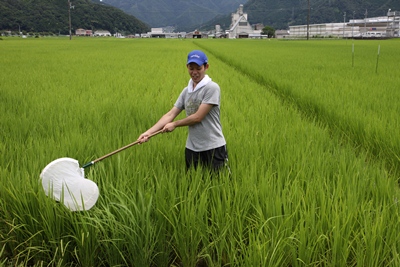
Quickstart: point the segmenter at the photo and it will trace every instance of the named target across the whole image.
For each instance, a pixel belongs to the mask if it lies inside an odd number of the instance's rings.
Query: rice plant
[[[398,144],[396,138],[397,126],[395,81],[386,78],[393,75],[386,53],[396,58],[396,40],[387,40],[382,46],[379,77],[374,76],[374,63],[369,62],[369,51],[375,50],[373,43],[356,42],[354,70],[351,66],[351,47],[343,41],[299,42],[252,40],[165,40],[76,38],[72,42],[64,38],[32,39],[5,38],[2,42],[1,66],[5,66],[0,77],[1,117],[0,154],[0,265],[5,266],[381,266],[395,266],[399,264],[399,188],[394,155]],[[203,169],[185,171],[184,162],[185,128],[179,128],[171,133],[156,136],[146,143],[121,152],[85,170],[85,176],[98,184],[100,196],[95,206],[89,211],[71,212],[61,204],[45,196],[39,178],[40,171],[52,160],[62,157],[76,158],[82,164],[132,142],[172,106],[188,80],[185,64],[187,52],[199,48],[207,51],[210,61],[209,76],[220,84],[222,92],[222,125],[227,140],[231,174],[211,175]]]

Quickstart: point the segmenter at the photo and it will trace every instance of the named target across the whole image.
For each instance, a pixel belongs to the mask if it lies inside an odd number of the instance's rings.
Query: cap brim
[[[194,63],[195,63],[200,66],[206,64],[202,61],[196,60],[194,59],[192,59],[188,61],[187,64]]]

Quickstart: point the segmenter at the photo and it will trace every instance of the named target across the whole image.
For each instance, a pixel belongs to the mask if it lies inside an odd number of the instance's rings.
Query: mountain
[[[236,11],[240,4],[244,4],[244,10],[248,15],[249,22],[253,24],[260,23],[270,26],[276,29],[287,29],[291,25],[302,25],[307,24],[308,10],[308,3],[310,3],[310,13],[309,24],[337,22],[343,22],[345,11],[346,13],[346,22],[353,18],[353,12],[355,10],[354,19],[363,19],[367,10],[367,17],[386,16],[388,9],[396,10],[400,10],[400,0],[394,0],[280,0],[203,0],[205,1],[183,0],[103,0],[103,2],[121,9],[145,22],[152,27],[174,26],[177,31],[192,31],[195,29],[200,29],[205,30],[214,29],[216,24],[220,24],[223,29],[228,29],[231,22],[231,13]]]
[[[346,22],[353,18],[357,19],[364,18],[367,10],[367,17],[386,16],[388,9],[400,11],[400,0],[270,0],[207,0],[201,1],[185,0],[71,0],[74,7],[71,11],[72,29],[82,28],[96,30],[100,29],[109,30],[112,34],[116,31],[128,34],[148,32],[153,27],[175,26],[176,31],[192,31],[196,29],[205,30],[214,29],[216,24],[221,25],[222,29],[228,29],[231,22],[231,13],[236,11],[240,4],[244,4],[244,10],[248,15],[249,22],[253,24],[260,23],[279,29],[286,29],[291,25],[301,25],[307,24],[308,8],[308,1],[310,5],[309,24],[336,22],[342,22],[346,11]],[[69,33],[68,14],[68,0],[0,0],[0,30],[19,30],[29,32],[48,32],[65,34]]]
[[[369,17],[386,16],[389,8],[400,10],[400,0],[309,0],[310,6],[310,14],[309,23],[312,24],[338,22],[344,21],[344,12],[346,12],[346,22],[353,18],[353,11],[355,19],[361,19],[365,18],[366,10]],[[249,0],[243,9],[249,14],[249,20],[254,23],[260,22],[266,25],[270,25],[276,28],[287,28],[291,25],[296,25],[307,24],[308,6],[308,1],[302,0],[283,0],[279,1],[271,0]]]
[[[68,0],[0,0],[0,30],[6,30],[32,32],[45,32],[69,34],[69,16],[68,11],[71,10],[71,22],[73,30],[80,28],[96,30],[108,30],[112,33],[117,31],[129,34],[148,32],[150,29],[148,25],[133,16],[128,14],[117,8],[104,4],[99,0],[95,3],[90,0],[71,0],[72,9],[69,9]]]
[[[103,0],[103,2],[121,9],[130,14],[145,22],[152,27],[160,27],[171,26],[175,27],[176,31],[192,31],[205,23],[218,16],[229,14],[236,11],[240,4],[244,4],[248,0],[206,0],[202,1],[188,0]]]
[[[303,25],[307,24],[308,10],[310,10],[309,24],[339,22],[343,22],[344,18],[344,12],[346,12],[346,22],[353,18],[353,11],[355,19],[361,19],[365,18],[365,13],[369,17],[386,16],[389,9],[400,11],[400,0],[308,0],[253,0],[249,0],[244,6],[244,10],[248,15],[249,22],[253,24],[260,23],[279,29],[287,29],[292,25]],[[230,14],[225,15],[203,24],[202,29],[213,28],[215,24],[226,25],[230,25]],[[308,9],[308,1],[310,4],[310,9]],[[227,27],[222,28],[227,29]]]

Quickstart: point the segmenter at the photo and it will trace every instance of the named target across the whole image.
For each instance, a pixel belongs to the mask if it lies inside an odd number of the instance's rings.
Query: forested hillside
[[[208,30],[214,28],[216,24],[220,24],[223,29],[228,29],[231,21],[231,13],[236,11],[240,4],[244,3],[244,9],[251,24],[261,23],[279,29],[287,29],[291,25],[307,24],[308,12],[310,24],[334,22],[342,22],[346,11],[346,22],[353,18],[359,19],[364,17],[385,16],[389,8],[393,10],[400,10],[400,0],[394,0],[260,0],[223,0],[219,1],[207,0],[202,2],[177,0],[71,0],[74,7],[71,11],[72,29],[81,28],[96,30],[100,29],[108,30],[112,33],[118,31],[126,34],[141,33],[149,31],[151,27],[175,26],[176,31],[192,31],[196,29]],[[0,0],[0,30],[4,30],[32,32],[46,32],[66,34],[69,32],[68,17],[68,0]]]
[[[152,27],[157,27],[174,26],[177,31],[192,31],[205,23],[218,16],[229,14],[236,11],[240,4],[244,4],[248,0],[206,0],[202,1],[188,0],[103,0],[103,2],[119,8],[145,22]],[[96,2],[100,0],[92,0]]]
[[[65,34],[69,34],[69,21],[68,12],[69,8],[67,0],[0,0],[0,30],[9,30],[17,32],[19,29],[23,32],[44,32]],[[96,30],[109,30],[112,34],[116,31],[123,32],[127,34],[141,33],[149,31],[149,26],[144,23],[133,16],[126,13],[121,10],[114,7],[99,3],[94,3],[90,0],[71,0],[73,8],[71,10],[72,29],[82,28]]]
[[[344,12],[346,12],[346,21],[353,18],[354,11],[354,18],[364,18],[367,10],[367,17],[382,16],[386,16],[388,9],[400,9],[400,0],[309,0],[310,6],[310,23],[314,24],[319,23],[342,22],[344,19]],[[308,0],[283,0],[279,1],[271,0],[249,0],[245,7],[246,12],[249,14],[249,20],[255,23],[260,22],[266,25],[271,25],[277,28],[287,28],[291,25],[307,24]]]

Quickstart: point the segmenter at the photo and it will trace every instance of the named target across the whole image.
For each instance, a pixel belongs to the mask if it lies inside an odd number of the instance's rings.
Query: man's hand
[[[171,132],[176,128],[176,124],[175,122],[171,122],[169,123],[168,123],[164,126],[163,131],[164,132]]]
[[[150,133],[149,135],[146,131],[145,133],[141,134],[137,140],[137,142],[138,140],[140,144],[148,141],[149,139],[149,137]]]

